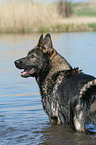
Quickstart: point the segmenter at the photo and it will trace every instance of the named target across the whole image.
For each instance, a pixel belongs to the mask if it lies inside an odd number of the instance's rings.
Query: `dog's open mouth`
[[[25,71],[21,72],[21,76],[24,77],[28,77],[34,74],[36,70],[37,69],[33,68],[31,69],[25,69],[23,70]]]

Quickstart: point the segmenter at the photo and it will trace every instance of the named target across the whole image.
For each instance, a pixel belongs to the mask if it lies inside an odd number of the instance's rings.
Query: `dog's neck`
[[[49,78],[52,79],[52,76],[57,73],[63,71],[72,69],[72,68],[69,64],[65,59],[66,58],[64,58],[59,54],[56,52],[56,54],[51,60],[51,68],[48,73],[45,80],[44,79],[45,84],[48,78],[49,81]]]
[[[53,71],[59,70],[57,71],[68,70],[72,69],[71,65],[67,62],[65,58],[64,58],[59,54],[56,52],[55,56],[51,59],[52,67],[52,69],[56,69]]]
[[[52,77],[60,72],[72,69],[72,68],[66,60],[56,52],[56,53],[52,59],[50,60],[51,62],[50,61],[51,65],[48,72],[47,73],[45,77],[44,76],[42,81],[40,77],[39,77],[37,81],[38,84],[41,92],[44,92],[45,86],[49,86],[48,85],[52,79]],[[43,75],[42,73],[42,75],[41,78]]]

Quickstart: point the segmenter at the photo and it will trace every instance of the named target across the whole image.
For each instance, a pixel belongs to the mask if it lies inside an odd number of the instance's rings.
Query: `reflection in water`
[[[41,136],[41,141],[43,137],[43,140],[44,140],[46,141],[43,141],[44,142],[40,144],[47,145],[59,145],[57,144],[62,145],[95,145],[96,143],[96,139],[95,141],[96,137],[95,139],[94,136],[87,135],[74,132],[70,127],[62,125],[57,125],[59,126],[54,125],[49,127],[48,127],[44,130],[42,131],[43,135],[43,136],[42,138]],[[39,133],[41,133],[40,131]]]
[[[28,51],[36,45],[40,34],[28,35],[17,35],[19,34],[13,35],[0,35],[0,145],[22,144],[34,145],[38,144],[49,145],[96,145],[96,135],[87,135],[76,133],[68,126],[60,125],[50,125],[49,120],[46,114],[44,113],[40,99],[41,98],[38,87],[36,83],[35,79],[31,78],[25,79],[20,77],[20,72],[22,71],[16,69],[13,62],[17,59],[26,55]],[[55,48],[71,63],[73,67],[76,66],[80,66],[80,69],[83,69],[85,72],[96,76],[96,54],[95,52],[96,44],[94,39],[96,38],[96,32],[91,32],[89,33],[72,33],[52,34],[53,43]]]

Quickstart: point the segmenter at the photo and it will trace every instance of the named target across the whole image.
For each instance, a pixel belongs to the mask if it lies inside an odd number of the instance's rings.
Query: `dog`
[[[93,76],[85,74],[80,70],[77,68],[72,68],[72,67],[53,47],[52,39],[50,34],[46,34],[46,35],[43,39],[43,34],[42,34],[39,39],[38,43],[37,44],[33,49],[28,52],[27,56],[19,59],[14,62],[17,68],[19,69],[23,69],[25,71],[21,72],[21,76],[25,78],[30,77],[35,77],[36,80],[40,89],[40,93],[42,97],[42,101],[43,107],[45,111],[49,117],[50,122],[53,124],[66,124],[70,126],[74,129],[79,132],[86,132],[86,128],[85,123],[92,123],[92,122],[96,123],[96,78]]]

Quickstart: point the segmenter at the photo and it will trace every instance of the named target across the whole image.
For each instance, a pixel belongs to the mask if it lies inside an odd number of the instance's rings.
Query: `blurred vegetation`
[[[72,3],[72,6],[71,4],[73,11],[73,13],[78,16],[96,16],[96,2],[94,1],[90,1],[88,2],[84,2]]]
[[[92,27],[92,30],[96,31],[96,23],[89,23],[88,25],[91,29]]]
[[[50,4],[45,1],[42,3],[38,3],[38,0],[4,0],[4,2],[2,3],[0,3],[0,32],[3,33],[27,33],[40,32],[38,33],[47,32],[65,32],[84,31],[96,31],[96,2],[89,1],[87,2],[72,3],[72,0],[60,0],[59,2],[55,1],[55,2]]]
[[[72,10],[72,6],[71,1],[65,0],[60,0],[58,3],[58,8],[59,14],[63,17],[70,17],[71,16],[73,11]]]

